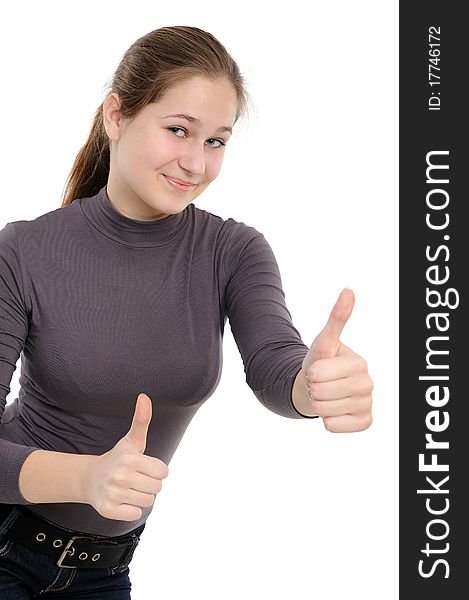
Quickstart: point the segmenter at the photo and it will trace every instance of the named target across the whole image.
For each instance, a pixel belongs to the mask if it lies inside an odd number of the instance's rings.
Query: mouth
[[[185,182],[181,180],[172,178],[163,174],[162,175],[163,177],[168,184],[169,185],[174,189],[181,191],[188,191],[194,188],[195,186],[196,185],[189,182]]]

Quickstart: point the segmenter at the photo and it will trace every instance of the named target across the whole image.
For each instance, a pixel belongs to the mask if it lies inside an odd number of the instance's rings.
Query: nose
[[[195,175],[203,175],[205,172],[205,146],[197,144],[190,145],[189,144],[185,147],[184,152],[180,157],[178,163],[181,168]]]

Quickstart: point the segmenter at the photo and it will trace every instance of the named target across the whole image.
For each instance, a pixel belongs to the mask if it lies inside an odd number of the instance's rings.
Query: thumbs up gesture
[[[98,513],[107,518],[128,521],[138,520],[142,514],[141,507],[148,507],[153,505],[156,494],[162,489],[162,481],[169,473],[167,465],[158,458],[144,455],[148,430],[152,415],[152,406],[151,399],[144,393],[138,395],[134,415],[130,429],[111,450],[102,455],[96,457],[90,464],[84,484],[86,502],[93,506]]]
[[[347,432],[360,431],[369,427],[372,422],[371,412],[373,383],[368,373],[366,361],[339,340],[344,327],[352,312],[355,299],[352,290],[344,288],[332,310],[328,320],[324,328],[315,339],[303,361],[301,371],[306,381],[306,387],[313,414],[321,417],[327,430],[333,432]]]

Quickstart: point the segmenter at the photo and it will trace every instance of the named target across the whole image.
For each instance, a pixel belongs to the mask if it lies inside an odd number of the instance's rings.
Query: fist
[[[139,394],[131,426],[129,430],[112,449],[100,456],[92,463],[88,471],[86,485],[86,501],[95,508],[99,514],[107,518],[128,521],[138,520],[142,514],[142,507],[148,507],[153,505],[156,495],[162,488],[162,480],[168,476],[168,467],[162,460],[144,454],[149,424],[152,416],[152,406],[151,399],[145,394]]]
[[[322,418],[326,429],[332,432],[352,432],[364,430],[371,425],[372,392],[374,385],[369,375],[366,361],[339,340],[344,327],[352,312],[355,299],[352,290],[344,288],[332,310],[324,329],[316,337],[302,364],[302,371],[305,378],[308,394],[314,414]]]

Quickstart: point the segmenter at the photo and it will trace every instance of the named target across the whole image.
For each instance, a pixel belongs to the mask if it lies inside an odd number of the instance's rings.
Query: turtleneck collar
[[[155,247],[165,245],[171,241],[184,230],[189,220],[190,204],[182,211],[159,220],[149,220],[145,221],[133,219],[124,215],[115,209],[111,204],[105,184],[95,196],[75,200],[79,204],[86,218],[91,222],[93,226],[106,236],[121,244],[134,247]]]

